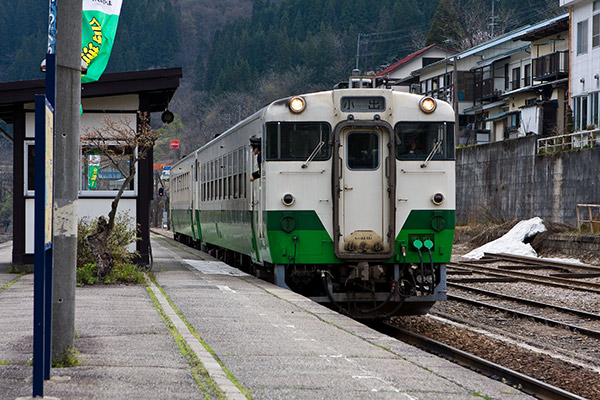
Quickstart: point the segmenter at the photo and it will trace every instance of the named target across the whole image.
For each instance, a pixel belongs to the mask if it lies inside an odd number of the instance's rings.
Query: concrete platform
[[[101,286],[76,288],[76,344],[81,366],[52,370],[53,380],[45,383],[45,396],[62,399],[190,399],[194,398],[315,399],[472,399],[478,397],[494,399],[531,399],[520,391],[385,336],[296,294],[239,272],[211,259],[207,255],[161,237],[153,237],[154,269],[155,282],[145,286]],[[7,274],[10,246],[0,246],[0,400],[31,396],[32,367],[27,364],[32,355],[32,275]]]

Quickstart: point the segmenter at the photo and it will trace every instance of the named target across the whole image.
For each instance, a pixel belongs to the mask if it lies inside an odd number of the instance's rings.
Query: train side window
[[[222,171],[223,191],[223,199],[227,199],[228,198],[228,194],[227,177],[228,176],[227,172],[227,155],[224,155],[222,159]]]
[[[243,189],[244,187],[244,179],[245,161],[244,163],[245,157],[244,148],[240,148],[238,151],[238,164],[239,162],[238,169],[239,176],[238,179],[238,184],[239,188],[238,189],[240,198],[245,198],[245,194]]]
[[[213,187],[213,168],[214,170],[213,160],[210,160],[208,166],[208,199],[210,202],[213,198],[213,192],[214,194]]]
[[[221,156],[220,161],[220,169],[219,173],[220,179],[219,181],[220,185],[220,198],[221,200],[225,198],[225,193],[226,189],[225,185],[226,165],[226,156]]]
[[[204,201],[208,200],[206,198],[206,176],[207,172],[206,163],[203,163],[202,166],[202,200]]]
[[[233,187],[232,183],[233,179],[233,154],[229,153],[227,157],[228,164],[227,168],[228,172],[228,178],[227,176],[228,184],[228,198],[230,199],[234,197],[233,192]]]

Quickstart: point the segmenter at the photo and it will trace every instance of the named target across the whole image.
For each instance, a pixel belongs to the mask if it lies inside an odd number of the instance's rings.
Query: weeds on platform
[[[61,354],[54,357],[52,361],[52,368],[63,368],[74,367],[79,365],[79,353],[74,346],[71,348],[67,349]]]
[[[225,395],[211,377],[201,362],[185,340],[177,330],[170,319],[166,314],[155,295],[148,286],[147,290],[156,310],[170,332],[179,348],[180,352],[189,365],[192,375],[198,386],[207,398],[227,399]]]
[[[98,283],[109,284],[121,283],[128,284],[141,284],[145,283],[144,272],[139,269],[136,265],[132,264],[115,265],[108,275],[104,277],[99,277],[97,273],[97,266],[93,263],[89,263],[81,267],[77,268],[76,274],[77,286],[93,285]]]
[[[118,283],[133,284],[143,284],[145,280],[143,272],[137,266],[133,264],[133,260],[137,253],[129,251],[129,246],[137,240],[135,229],[131,229],[133,222],[133,218],[124,213],[120,213],[116,218],[114,227],[108,239],[106,247],[112,258],[114,266],[106,276],[99,276],[96,260],[92,251],[89,246],[85,243],[84,238],[93,232],[96,228],[97,220],[83,219],[79,221],[78,226],[77,261],[77,286],[92,285],[99,283],[108,284]]]

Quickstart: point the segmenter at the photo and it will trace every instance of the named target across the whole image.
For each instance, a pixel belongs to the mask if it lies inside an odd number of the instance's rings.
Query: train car
[[[455,179],[454,112],[450,105],[443,101],[395,90],[380,78],[353,76],[348,81],[329,91],[311,93],[275,101],[217,137],[173,166],[171,174],[171,211],[172,225],[176,239],[201,248],[230,263],[355,317],[378,318],[393,315],[426,313],[435,302],[446,298],[445,264],[450,260],[455,224]],[[261,161],[250,151],[249,142],[252,137],[261,140]],[[250,175],[258,169],[261,177],[250,182]]]

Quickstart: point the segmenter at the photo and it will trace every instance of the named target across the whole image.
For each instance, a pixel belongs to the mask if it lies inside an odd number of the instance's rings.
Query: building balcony
[[[550,81],[568,77],[569,64],[568,51],[557,51],[532,60],[533,79],[539,81]]]
[[[476,80],[474,83],[474,104],[479,103],[486,100],[491,101],[498,98],[503,92],[500,90],[494,88],[494,79],[484,79],[482,80]]]

